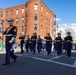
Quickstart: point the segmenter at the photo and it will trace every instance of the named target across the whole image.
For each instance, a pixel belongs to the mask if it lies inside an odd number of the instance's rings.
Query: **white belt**
[[[13,34],[9,34],[6,36],[15,36]]]

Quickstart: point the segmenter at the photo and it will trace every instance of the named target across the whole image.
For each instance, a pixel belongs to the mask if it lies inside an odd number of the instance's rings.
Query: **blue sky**
[[[58,21],[59,23],[67,25],[70,24],[68,25],[72,24],[76,24],[76,0],[42,0],[49,8],[54,10],[54,12],[56,15],[59,20],[60,18],[60,21]],[[5,8],[14,6],[26,3],[28,0],[0,0],[0,8]]]

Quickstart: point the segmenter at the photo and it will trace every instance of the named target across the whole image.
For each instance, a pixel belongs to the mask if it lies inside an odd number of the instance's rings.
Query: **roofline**
[[[12,8],[24,5],[27,3],[23,4],[22,4],[10,7],[4,8],[7,9]]]
[[[4,9],[5,8],[0,8],[0,9]]]
[[[42,0],[41,2],[51,11],[54,15],[54,11],[52,11]]]

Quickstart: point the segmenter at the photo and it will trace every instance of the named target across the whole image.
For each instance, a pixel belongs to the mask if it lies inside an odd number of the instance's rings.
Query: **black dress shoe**
[[[20,54],[24,53],[24,51],[21,51]]]
[[[3,65],[9,65],[11,63],[8,62],[9,63],[4,62],[6,63],[3,63]]]
[[[16,62],[17,57],[13,59],[15,60],[12,62]]]
[[[51,54],[49,53],[48,51],[47,55]]]
[[[35,54],[35,53],[36,52],[32,53]]]

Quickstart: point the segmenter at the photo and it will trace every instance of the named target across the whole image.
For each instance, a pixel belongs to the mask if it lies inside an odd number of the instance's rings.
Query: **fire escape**
[[[26,36],[27,28],[27,21],[28,17],[27,19],[28,7],[26,2],[25,7],[26,11],[25,12],[25,34]]]

